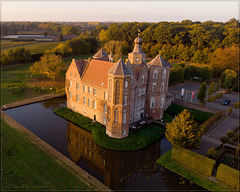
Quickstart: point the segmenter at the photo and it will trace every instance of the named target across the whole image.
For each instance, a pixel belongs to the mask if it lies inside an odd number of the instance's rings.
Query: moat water
[[[54,114],[54,110],[60,107],[66,106],[66,102],[65,98],[58,98],[54,99],[6,110],[5,112],[53,147],[92,175],[99,179],[100,181],[114,190],[140,190],[147,191],[145,190],[184,191],[207,191],[196,184],[191,185],[187,180],[176,174],[156,164],[156,160],[170,149],[171,149],[171,144],[164,138],[156,142],[147,148],[146,149],[130,152],[125,152],[109,150],[104,149],[98,146],[93,142],[91,133]]]

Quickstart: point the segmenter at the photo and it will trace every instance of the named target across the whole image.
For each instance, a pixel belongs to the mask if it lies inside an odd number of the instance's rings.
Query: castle
[[[123,138],[128,136],[130,126],[146,117],[150,117],[157,120],[163,118],[164,108],[168,86],[170,69],[171,65],[158,54],[151,62],[146,62],[146,54],[142,52],[141,47],[142,41],[139,35],[134,41],[135,44],[133,52],[129,53],[126,65],[121,59],[114,63],[111,54],[109,55],[101,48],[93,57],[86,60],[77,60],[73,59],[66,73],[66,81],[65,89],[67,97],[67,107],[92,119],[106,126],[106,134],[115,138]]]

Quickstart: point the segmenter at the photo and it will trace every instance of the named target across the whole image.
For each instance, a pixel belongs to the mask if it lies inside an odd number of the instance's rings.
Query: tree
[[[236,81],[237,73],[235,71],[227,69],[227,70],[224,71],[221,76],[221,81],[223,88],[228,89],[232,87],[234,83],[235,79]]]
[[[106,52],[114,54],[113,55],[113,59],[115,62],[119,60],[121,56],[122,52],[121,51],[122,47],[122,43],[120,41],[116,41],[112,40],[114,41],[110,41],[104,45],[104,50],[106,50]]]
[[[201,130],[199,126],[196,125],[198,124],[194,122],[193,118],[188,110],[184,109],[181,113],[177,115],[173,121],[169,123],[167,123],[166,130],[166,135],[167,139],[171,142],[172,146],[191,147],[199,147],[200,140],[201,136]]]
[[[40,60],[40,61],[34,63],[29,69],[32,74],[41,74],[47,76],[47,78],[51,78],[54,82],[54,80],[60,73],[62,69],[63,65],[63,61],[61,57],[53,54],[49,54],[47,55],[43,55]]]
[[[200,103],[205,104],[206,95],[206,91],[207,87],[206,82],[203,82],[200,87],[199,90],[197,97],[200,101]]]
[[[215,89],[215,82],[211,82],[210,87],[209,85],[208,93],[209,97],[214,93]]]

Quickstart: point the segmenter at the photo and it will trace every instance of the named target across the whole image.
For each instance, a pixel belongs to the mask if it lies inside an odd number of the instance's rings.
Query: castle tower
[[[133,52],[132,52],[128,54],[128,59],[130,63],[131,64],[135,64],[139,65],[146,61],[146,54],[142,52],[141,48],[142,40],[140,37],[140,33],[138,33],[138,37],[136,38],[135,38],[134,42],[135,44]]]
[[[128,136],[129,131],[129,127],[130,99],[131,73],[129,69],[124,63],[121,59],[108,71],[108,104],[106,134],[110,136],[110,137],[119,138],[123,138],[127,136]]]
[[[109,61],[109,58],[107,53],[101,48],[93,57],[93,59],[107,61]]]
[[[166,94],[168,90],[168,84],[170,69],[171,65],[167,62],[159,55],[157,55],[153,60],[148,63],[149,77],[147,96],[147,112],[151,118],[156,119],[161,119],[163,118],[164,108],[165,104]]]

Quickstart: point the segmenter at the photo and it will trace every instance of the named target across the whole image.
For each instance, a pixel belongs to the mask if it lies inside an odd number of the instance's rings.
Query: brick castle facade
[[[151,62],[146,62],[146,54],[142,52],[141,47],[142,41],[140,37],[137,37],[134,42],[135,46],[133,52],[129,53],[125,64],[121,59],[118,62],[114,63],[112,57],[107,54],[102,48],[92,57],[87,60],[77,60],[73,59],[66,73],[66,84],[65,86],[67,98],[67,107],[92,119],[106,126],[106,132],[110,137],[121,138],[128,136],[130,125],[140,121],[146,117],[151,117],[154,119],[163,119],[164,108],[168,86],[170,69],[171,65],[158,54]]]

